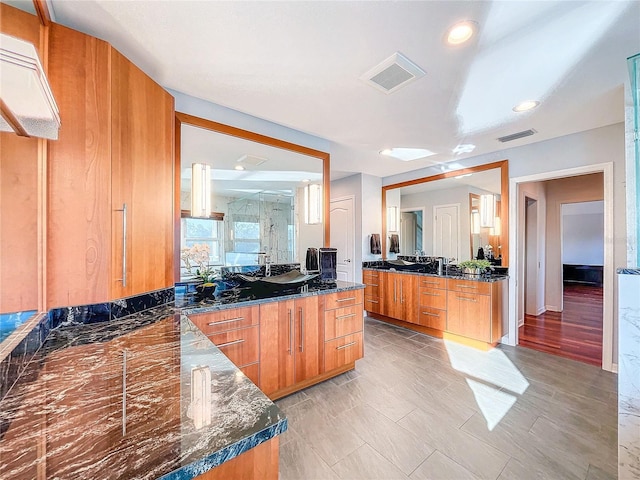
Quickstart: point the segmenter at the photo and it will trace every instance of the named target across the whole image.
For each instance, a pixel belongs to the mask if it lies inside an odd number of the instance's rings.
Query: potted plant
[[[485,259],[479,260],[470,260],[459,262],[458,265],[462,270],[464,274],[478,275],[482,274],[486,269],[491,267],[491,263]]]
[[[196,285],[196,291],[198,296],[202,298],[209,298],[214,295],[218,278],[218,273],[209,264],[209,246],[205,244],[196,244],[189,248],[182,249],[181,257],[185,264],[186,269],[188,273],[193,275],[192,268],[197,265],[194,277],[202,281],[202,283]]]

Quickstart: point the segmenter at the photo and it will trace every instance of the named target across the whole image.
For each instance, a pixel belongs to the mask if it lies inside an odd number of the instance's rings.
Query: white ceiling
[[[461,178],[451,177],[412,185],[399,188],[401,196],[419,194],[421,193],[452,189],[460,187],[470,187],[492,193],[497,194],[501,193],[501,169],[493,169],[485,171],[477,172]]]
[[[623,121],[623,83],[628,81],[626,58],[640,51],[640,2],[636,1],[363,1],[170,1],[50,0],[56,21],[107,40],[166,87],[336,142],[334,151],[343,152],[331,168],[339,175],[361,171],[383,177],[454,159],[452,149],[460,143],[475,143],[476,150],[457,159],[535,142]],[[358,78],[397,50],[428,73],[390,96],[376,90]],[[478,23],[478,34],[467,44],[453,48],[442,42],[447,28],[459,20],[472,20]],[[426,148],[439,154],[428,159],[403,162],[378,155],[379,150],[389,146]],[[496,138],[531,128],[538,134],[502,145]],[[542,101],[533,112],[516,114],[510,108],[526,99]]]

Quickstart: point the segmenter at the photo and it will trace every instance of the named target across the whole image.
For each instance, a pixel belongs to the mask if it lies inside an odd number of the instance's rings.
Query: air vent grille
[[[237,160],[237,163],[254,166],[257,166],[262,164],[268,161],[268,159],[261,157],[259,157],[254,155],[246,154],[248,155],[244,155]]]
[[[529,129],[523,131],[501,137],[500,136],[497,140],[503,143],[509,142],[512,141],[529,136],[533,135],[538,132],[537,131],[533,129]]]
[[[400,53],[396,51],[393,55],[371,69],[359,78],[375,88],[387,94],[394,92],[400,88],[417,79],[425,75],[425,71],[423,70]]]

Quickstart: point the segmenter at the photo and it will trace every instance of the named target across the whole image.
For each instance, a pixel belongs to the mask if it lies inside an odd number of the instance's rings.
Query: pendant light
[[[322,194],[321,185],[317,184],[307,184],[304,188],[304,223],[310,225],[322,223]]]
[[[209,165],[200,163],[192,163],[191,196],[191,217],[210,217],[212,209],[211,206],[211,168]]]

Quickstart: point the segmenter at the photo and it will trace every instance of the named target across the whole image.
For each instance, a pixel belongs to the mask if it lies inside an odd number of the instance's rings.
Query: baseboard
[[[546,312],[547,311],[546,307],[540,307],[537,311],[536,317],[537,316],[538,316]]]
[[[562,310],[560,307],[549,305],[547,305],[544,307],[546,311],[558,312],[562,312]]]
[[[618,372],[618,365],[617,363],[613,363],[610,371],[617,374]]]
[[[518,320],[518,328],[522,327],[524,324],[524,318]]]

